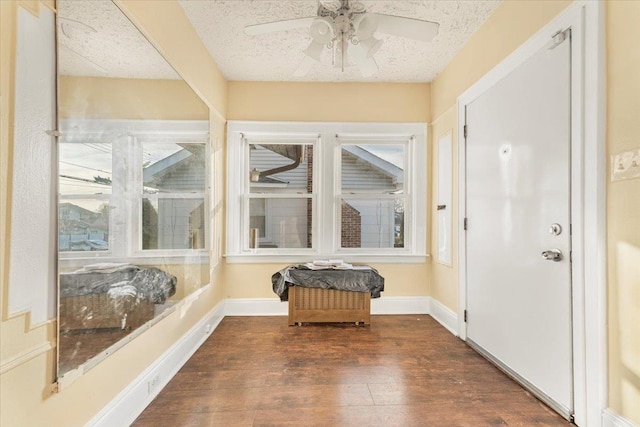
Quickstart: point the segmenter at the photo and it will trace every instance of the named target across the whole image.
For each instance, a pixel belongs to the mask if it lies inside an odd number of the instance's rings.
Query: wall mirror
[[[210,169],[208,108],[111,0],[83,2],[68,0],[57,0],[58,96],[58,299],[58,379],[75,377],[90,368],[129,341],[147,326],[167,315],[180,300],[209,282],[208,227],[207,219]]]

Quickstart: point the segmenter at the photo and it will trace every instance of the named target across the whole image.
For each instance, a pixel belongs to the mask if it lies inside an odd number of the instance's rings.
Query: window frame
[[[423,263],[427,256],[427,164],[427,123],[342,123],[229,121],[227,125],[227,234],[225,259],[230,263],[281,262],[302,262],[324,258],[342,258],[352,262],[391,263]],[[266,138],[272,140],[289,141],[296,139],[314,140],[313,173],[312,209],[312,248],[262,248],[248,249],[249,233],[248,227],[249,219],[247,199],[249,180],[248,142]],[[410,206],[405,212],[405,248],[340,248],[340,201],[342,197],[339,177],[341,166],[341,139],[386,145],[401,142],[405,145],[405,177],[404,190]],[[382,193],[358,194],[367,197],[376,196]]]
[[[59,260],[65,266],[71,267],[84,265],[88,260],[118,262],[128,262],[134,260],[144,260],[144,262],[165,262],[169,257],[177,262],[192,263],[208,262],[211,236],[209,213],[212,168],[209,132],[209,122],[197,120],[143,120],[89,119],[71,120],[61,120],[61,138],[78,136],[91,137],[94,142],[112,142],[112,170],[113,182],[111,192],[105,199],[110,203],[117,199],[121,206],[128,207],[109,215],[109,249],[105,251],[59,251]],[[204,201],[204,249],[142,249],[142,200],[144,196],[142,189],[142,142],[167,143],[186,143],[205,144],[205,187],[202,193],[198,193]],[[63,201],[69,197],[61,194],[57,197]],[[116,168],[124,172],[118,174]],[[93,194],[85,198],[95,198]]]

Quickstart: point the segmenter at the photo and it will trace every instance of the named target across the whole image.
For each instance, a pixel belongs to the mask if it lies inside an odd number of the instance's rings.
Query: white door
[[[466,113],[467,137],[466,147],[467,265],[467,342],[508,372],[564,416],[569,417],[573,413],[572,374],[570,192],[570,42],[569,38],[552,49],[543,48],[467,106]],[[553,249],[561,253],[561,259],[553,260]]]

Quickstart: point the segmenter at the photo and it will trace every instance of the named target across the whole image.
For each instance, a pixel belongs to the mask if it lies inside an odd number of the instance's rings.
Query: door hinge
[[[466,323],[468,318],[467,311],[468,310],[464,310],[464,322]]]
[[[463,127],[463,135],[466,140],[468,133],[467,126],[466,123]]]
[[[551,36],[551,41],[548,47],[549,51],[561,44],[570,37],[571,33],[571,29],[567,29],[565,30],[559,30]]]
[[[468,219],[466,218],[464,218],[463,225],[463,229],[466,231],[468,228]]]

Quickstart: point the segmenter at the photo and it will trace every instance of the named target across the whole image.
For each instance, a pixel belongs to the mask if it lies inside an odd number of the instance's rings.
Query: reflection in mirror
[[[82,2],[69,0],[58,0],[58,116],[61,135],[58,139],[59,172],[58,193],[59,295],[58,378],[75,369],[84,371],[118,348],[142,326],[162,317],[179,301],[208,282],[209,269],[207,216],[209,175],[208,108],[111,1]]]

